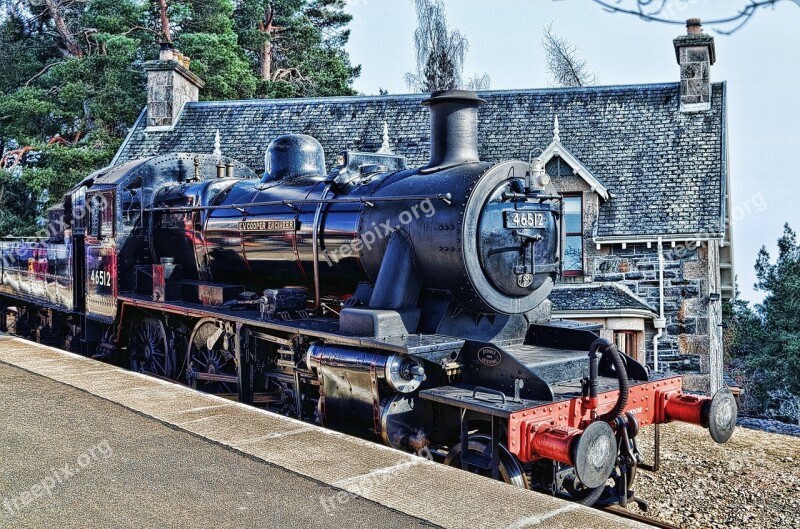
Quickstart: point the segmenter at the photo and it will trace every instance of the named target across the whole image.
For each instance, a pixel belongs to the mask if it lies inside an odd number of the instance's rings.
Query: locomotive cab
[[[122,292],[134,292],[143,275],[136,269],[151,266],[153,248],[165,243],[172,243],[172,251],[180,252],[180,246],[176,246],[169,229],[164,232],[156,231],[163,226],[180,229],[182,236],[192,232],[192,215],[179,212],[180,220],[176,225],[170,224],[176,216],[163,216],[153,209],[153,201],[174,189],[186,190],[194,184],[207,180],[218,188],[218,167],[227,163],[230,168],[231,177],[228,181],[254,177],[253,172],[245,166],[230,159],[219,159],[210,155],[170,154],[136,161],[103,169],[92,174],[67,193],[65,200],[68,213],[65,220],[72,228],[72,236],[80,239],[75,246],[81,252],[83,277],[85,311],[88,318],[104,323],[111,323],[117,315],[117,297]]]

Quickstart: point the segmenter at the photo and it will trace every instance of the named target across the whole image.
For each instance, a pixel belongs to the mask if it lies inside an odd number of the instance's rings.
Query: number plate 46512
[[[510,229],[541,228],[545,226],[546,221],[544,213],[537,211],[514,210],[516,211],[505,211],[505,227]]]
[[[92,270],[90,276],[90,282],[95,285],[99,286],[103,286],[110,287],[111,285],[112,276],[110,272],[99,270]]]

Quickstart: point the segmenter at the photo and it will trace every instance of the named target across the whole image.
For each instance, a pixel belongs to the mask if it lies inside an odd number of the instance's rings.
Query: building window
[[[614,341],[618,350],[637,360],[638,355],[637,332],[631,331],[616,331],[614,334]]]
[[[563,272],[567,276],[572,276],[581,275],[583,271],[583,246],[582,197],[578,195],[576,196],[567,196],[563,197],[563,209],[565,232],[565,238]]]

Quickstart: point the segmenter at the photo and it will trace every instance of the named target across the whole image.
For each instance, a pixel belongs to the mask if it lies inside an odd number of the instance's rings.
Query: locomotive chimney
[[[429,171],[445,168],[467,163],[480,161],[478,153],[478,108],[487,102],[478,96],[476,92],[459,90],[435,91],[423,104],[430,108],[431,118],[431,154],[430,163],[422,170]]]

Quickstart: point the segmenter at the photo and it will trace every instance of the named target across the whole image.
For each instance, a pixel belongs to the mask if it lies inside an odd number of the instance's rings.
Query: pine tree
[[[108,163],[146,102],[146,80],[142,64],[157,57],[159,42],[172,40],[180,51],[192,59],[190,68],[207,82],[200,96],[204,99],[353,94],[352,83],[359,70],[351,66],[343,46],[349,35],[345,28],[350,19],[343,0],[244,0],[139,0],[42,0],[38,2],[0,0],[0,121],[0,235],[22,235],[37,232],[45,208],[59,201],[66,190],[86,175]],[[264,82],[259,75],[258,51],[265,4],[281,7],[277,24],[287,27],[271,55],[278,77]]]
[[[234,4],[229,0],[181,0],[181,5],[184,9],[175,41],[177,48],[191,59],[190,69],[204,80],[206,84],[200,98],[207,100],[248,99],[256,94],[257,80],[246,59],[244,49],[239,45],[233,22]]]
[[[757,281],[756,288],[766,293],[763,303],[757,308],[764,322],[764,326],[768,336],[763,345],[763,350],[755,361],[773,371],[776,386],[781,386],[796,394],[800,394],[800,246],[795,232],[786,224],[782,235],[778,242],[778,259],[773,263],[765,247],[761,247],[756,264]]]
[[[344,28],[353,17],[344,12],[345,0],[240,0],[234,16],[237,33],[255,71],[259,73],[258,97],[281,97],[347,95],[355,94],[351,83],[360,73],[360,67],[353,67],[344,48],[349,38],[349,31]]]
[[[0,177],[8,194],[0,194],[0,207],[5,213],[0,220],[0,234],[14,233],[19,235],[36,231],[39,218],[47,206],[60,200],[64,192],[83,176],[107,162],[118,146],[126,126],[133,122],[144,103],[144,81],[140,72],[131,67],[142,62],[149,53],[156,53],[152,37],[142,24],[144,9],[135,0],[95,0],[86,4],[50,0],[39,5],[7,2],[4,18],[0,22],[0,55],[3,59],[4,76],[0,86]]]
[[[774,263],[765,247],[761,247],[756,264],[757,281],[755,288],[765,293],[764,301],[753,310],[736,295],[734,299],[723,306],[723,320],[726,326],[725,345],[729,363],[733,368],[744,373],[746,384],[745,405],[754,411],[800,423],[800,249],[795,232],[786,224],[782,235],[778,242],[778,256]]]

